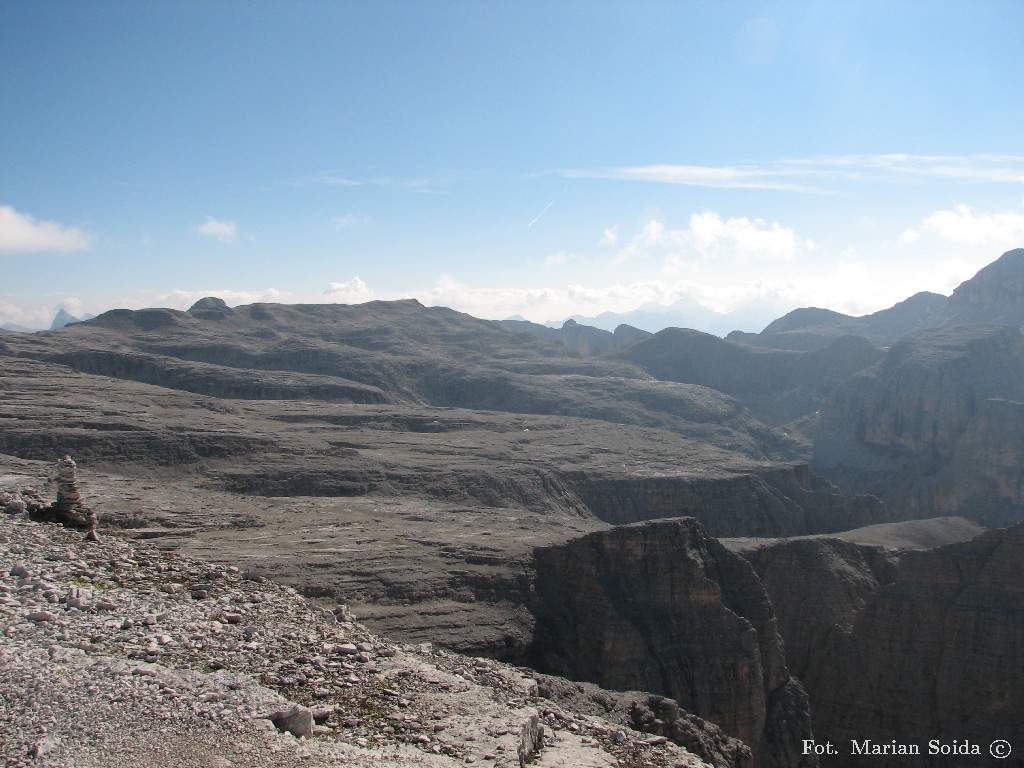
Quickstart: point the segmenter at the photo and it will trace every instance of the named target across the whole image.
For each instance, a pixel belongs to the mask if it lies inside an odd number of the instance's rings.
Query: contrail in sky
[[[539,219],[543,217],[546,213],[562,195],[565,191],[566,187],[563,188],[544,208],[528,225],[528,227],[532,227]]]

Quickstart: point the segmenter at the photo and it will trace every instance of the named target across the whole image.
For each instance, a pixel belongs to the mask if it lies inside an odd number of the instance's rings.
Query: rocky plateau
[[[780,319],[761,334],[720,338],[682,329],[607,332],[572,324],[560,330],[486,321],[409,301],[346,305],[228,305],[209,297],[186,311],[120,310],[38,334],[0,332],[0,491],[4,494],[5,659],[12,662],[4,700],[18,736],[4,743],[11,760],[99,766],[100,746],[73,746],[68,730],[48,742],[36,709],[14,708],[16,686],[32,686],[28,670],[48,657],[38,696],[138,704],[150,677],[181,693],[164,712],[202,746],[188,765],[275,765],[345,753],[348,764],[443,765],[471,760],[542,765],[846,766],[859,764],[848,755],[808,755],[808,741],[1004,738],[1024,749],[1018,714],[1024,710],[1020,549],[1024,504],[1024,347],[1020,327],[1024,250],[1010,251],[947,298],[920,295],[875,316],[845,319],[810,308]],[[378,669],[400,701],[418,700],[397,682],[426,676],[450,686],[442,707],[368,721],[353,710],[365,681],[359,664]],[[275,729],[270,702],[279,708],[331,703],[337,716],[299,742]],[[215,733],[188,702],[212,692],[239,718]],[[498,708],[481,754],[465,735],[485,699]],[[262,603],[293,606],[295,615],[253,618],[253,638],[235,637]],[[449,749],[428,733],[428,720],[470,746]],[[79,475],[70,487],[55,463],[69,454]],[[140,616],[164,616],[168,626],[131,631]],[[274,637],[284,656],[265,656],[257,636]],[[100,602],[134,607],[117,624]],[[229,756],[210,747],[226,739],[249,747]],[[98,680],[93,691],[68,683],[69,672]],[[130,739],[93,725],[127,753]],[[889,756],[874,766],[930,765]],[[327,649],[352,644],[366,661]],[[390,697],[366,706],[390,713]],[[102,581],[119,599],[101,601]],[[133,718],[114,706],[103,717]]]

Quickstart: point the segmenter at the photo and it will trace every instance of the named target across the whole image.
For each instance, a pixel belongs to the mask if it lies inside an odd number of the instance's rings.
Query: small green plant
[[[64,582],[73,587],[100,590],[109,590],[117,588],[117,585],[111,582],[101,581],[95,581],[82,577],[75,577]]]

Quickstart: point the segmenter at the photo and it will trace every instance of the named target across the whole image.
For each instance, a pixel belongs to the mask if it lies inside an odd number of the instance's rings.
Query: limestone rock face
[[[816,538],[785,541],[745,552],[744,557],[754,566],[775,608],[780,632],[785,642],[787,662],[791,670],[804,684],[810,694],[816,725],[818,718],[815,695],[823,686],[823,679],[832,679],[827,667],[833,664],[853,629],[858,614],[881,586],[892,583],[896,577],[896,563],[883,549],[830,538]]]
[[[1024,727],[1019,715],[1024,709],[1024,666],[1019,662],[1024,632],[1024,597],[1019,568],[1024,554],[1024,526],[987,533],[974,541],[907,555],[901,560],[897,582],[879,591],[858,615],[842,665],[833,666],[833,680],[824,680],[819,695],[819,732],[838,738],[877,733],[876,739],[966,739],[985,744],[998,737],[1016,745],[1024,742]]]
[[[1024,355],[1024,334],[1012,327],[976,326],[936,329],[912,335],[892,347],[884,361],[841,386],[823,409],[819,422],[808,430],[816,438],[812,468],[847,490],[878,495],[896,520],[960,513],[988,526],[1007,526],[1024,519]]]
[[[996,261],[980,270],[972,279],[960,285],[949,298],[948,306],[952,321],[959,323],[977,323],[982,322],[1020,327],[1024,325],[1024,249],[1017,248],[1004,254]]]
[[[758,472],[719,477],[629,476],[599,475],[592,472],[579,472],[568,475],[574,492],[594,515],[608,523],[619,525],[653,519],[685,516],[697,518],[713,536],[771,537],[833,532],[888,520],[887,513],[875,499],[864,497],[846,499],[835,486],[815,475],[807,464],[794,464]]]
[[[559,546],[538,549],[535,554],[536,584],[534,662],[544,671],[618,690],[645,690],[671,697],[683,708],[720,725],[726,733],[752,746],[757,766],[814,764],[801,755],[791,762],[801,738],[809,738],[810,720],[806,697],[800,684],[789,675],[773,610],[753,568],[740,557],[729,552],[694,519],[682,518],[625,526],[588,535]]]
[[[690,330],[669,328],[609,355],[613,358],[626,360],[639,366],[658,379],[700,385],[726,393],[741,400],[758,419],[768,424],[783,424],[815,410],[836,387],[850,376],[876,363],[883,353],[864,338],[849,336],[835,338],[824,348],[806,351],[757,349],[747,345]]]
[[[898,555],[876,548],[832,540],[790,541],[745,553],[762,578],[775,606],[792,670],[800,674],[810,696],[816,741],[843,745],[840,755],[830,758],[829,766],[862,766],[865,758],[847,754],[850,740],[919,744],[924,755],[931,739],[981,744],[986,760],[992,739],[1005,739],[1015,746],[1024,742],[1024,665],[1020,664],[1024,640],[1024,586],[1019,565],[1024,559],[1024,526],[986,532],[972,540]],[[923,757],[874,757],[871,764],[886,768],[921,766]]]

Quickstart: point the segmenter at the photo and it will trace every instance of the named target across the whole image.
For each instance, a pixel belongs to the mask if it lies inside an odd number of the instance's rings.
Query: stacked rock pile
[[[84,501],[78,486],[77,469],[76,462],[66,454],[57,464],[56,484],[57,488],[56,501],[51,503],[44,494],[34,488],[17,486],[12,490],[0,489],[0,505],[6,513],[16,515],[25,515],[33,519],[54,521],[71,528],[88,531],[88,535],[91,540],[96,540],[97,517],[95,513]]]
[[[56,521],[71,527],[86,529],[94,533],[96,526],[96,516],[92,509],[84,504],[78,485],[76,470],[76,464],[70,456],[66,455],[57,462],[57,498],[52,508]]]
[[[385,643],[356,622],[342,605],[330,612],[307,601],[290,588],[263,582],[234,568],[217,567],[112,536],[93,541],[57,524],[33,522],[15,514],[0,517],[0,754],[8,766],[152,767],[389,766],[616,766],[693,767],[707,765],[684,748],[594,717],[570,712],[538,696],[536,682],[524,672],[490,660],[468,658],[427,647]]]

